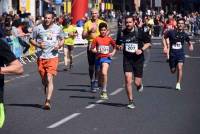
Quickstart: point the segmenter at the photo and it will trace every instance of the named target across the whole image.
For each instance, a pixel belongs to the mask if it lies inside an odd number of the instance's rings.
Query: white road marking
[[[96,104],[91,104],[85,107],[86,109],[90,109],[95,107],[97,103],[98,104],[104,102],[106,100],[99,100],[94,103]]]
[[[27,74],[23,75],[9,79],[10,80],[6,80],[3,82],[8,83],[17,79],[29,77],[30,75],[31,74]]]
[[[115,95],[119,93],[125,89],[123,88],[119,88],[114,91],[115,92],[110,93],[111,96]]]
[[[80,115],[82,113],[75,113],[71,115],[70,115],[65,118],[64,118],[61,120],[47,127],[48,128],[55,128],[63,124],[76,117]]]
[[[95,104],[91,104],[85,107],[86,109],[90,109],[96,106]]]
[[[23,75],[9,79],[10,80],[6,80],[3,82],[8,83],[17,79],[25,78],[30,76],[30,74],[27,74]],[[83,51],[78,54],[72,57],[75,58],[76,58],[86,53],[88,51]],[[64,62],[59,62],[59,64],[63,64],[65,62],[63,61]]]
[[[73,60],[74,59],[86,53],[88,51],[84,50],[86,51],[83,51],[76,55],[72,56]],[[63,64],[64,64],[64,61],[58,63],[60,64],[58,65]]]
[[[185,58],[196,59],[200,59],[200,57],[195,56],[185,55]]]
[[[163,43],[158,42],[160,43],[152,43],[153,45],[158,46],[162,44]]]
[[[90,109],[95,107],[97,103],[98,104],[104,102],[106,100],[99,100],[94,103],[96,104],[91,104],[85,107],[86,109]],[[108,95],[113,96],[117,94],[124,90],[124,88],[119,88],[117,89]]]

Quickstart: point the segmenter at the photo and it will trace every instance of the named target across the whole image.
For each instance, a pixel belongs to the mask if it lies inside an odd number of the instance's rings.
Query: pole
[[[39,16],[43,16],[43,1],[41,0],[39,0]]]

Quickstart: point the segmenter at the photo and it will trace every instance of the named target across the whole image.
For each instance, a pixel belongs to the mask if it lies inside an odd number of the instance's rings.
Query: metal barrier
[[[27,50],[27,52],[23,53],[24,49],[24,47],[20,41],[19,37],[16,37],[12,35],[8,37],[7,38],[7,42],[10,46],[11,50],[14,54],[16,57],[17,58],[19,59],[22,64],[27,64],[27,62],[33,62],[35,61],[37,57],[36,55],[36,51],[35,47],[30,44],[28,40],[28,37],[26,37],[22,39],[21,40],[28,44],[30,46]],[[9,43],[8,41],[9,39]]]

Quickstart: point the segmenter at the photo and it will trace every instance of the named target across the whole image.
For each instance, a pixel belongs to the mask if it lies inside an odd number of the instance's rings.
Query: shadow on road
[[[66,85],[66,86],[79,87],[90,87],[90,85],[85,85],[81,84],[83,85],[79,84],[80,85],[75,84],[77,85]]]
[[[156,86],[148,85],[143,87],[148,88],[159,88],[164,89],[175,90],[175,88],[168,86]]]
[[[119,107],[126,107],[127,104],[118,103],[104,102],[99,103],[91,102],[88,104],[97,104],[110,106]]]
[[[96,99],[96,97],[94,96],[70,96],[70,98],[77,98],[90,99]]]
[[[69,73],[72,75],[88,75],[88,73]]]
[[[166,63],[166,61],[160,60],[153,60],[149,62],[161,63]]]
[[[42,106],[43,105],[37,104],[7,104],[5,105],[10,106],[23,107],[27,107],[40,108],[41,110]]]
[[[60,91],[69,91],[82,92],[91,92],[89,90],[85,89],[57,89]]]

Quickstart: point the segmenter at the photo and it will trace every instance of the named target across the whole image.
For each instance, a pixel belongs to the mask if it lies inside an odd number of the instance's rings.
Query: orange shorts
[[[54,58],[48,59],[38,59],[37,63],[38,65],[38,70],[42,78],[43,79],[47,73],[54,75],[58,74],[57,73],[57,68],[58,64],[58,60],[59,62],[58,57]]]

